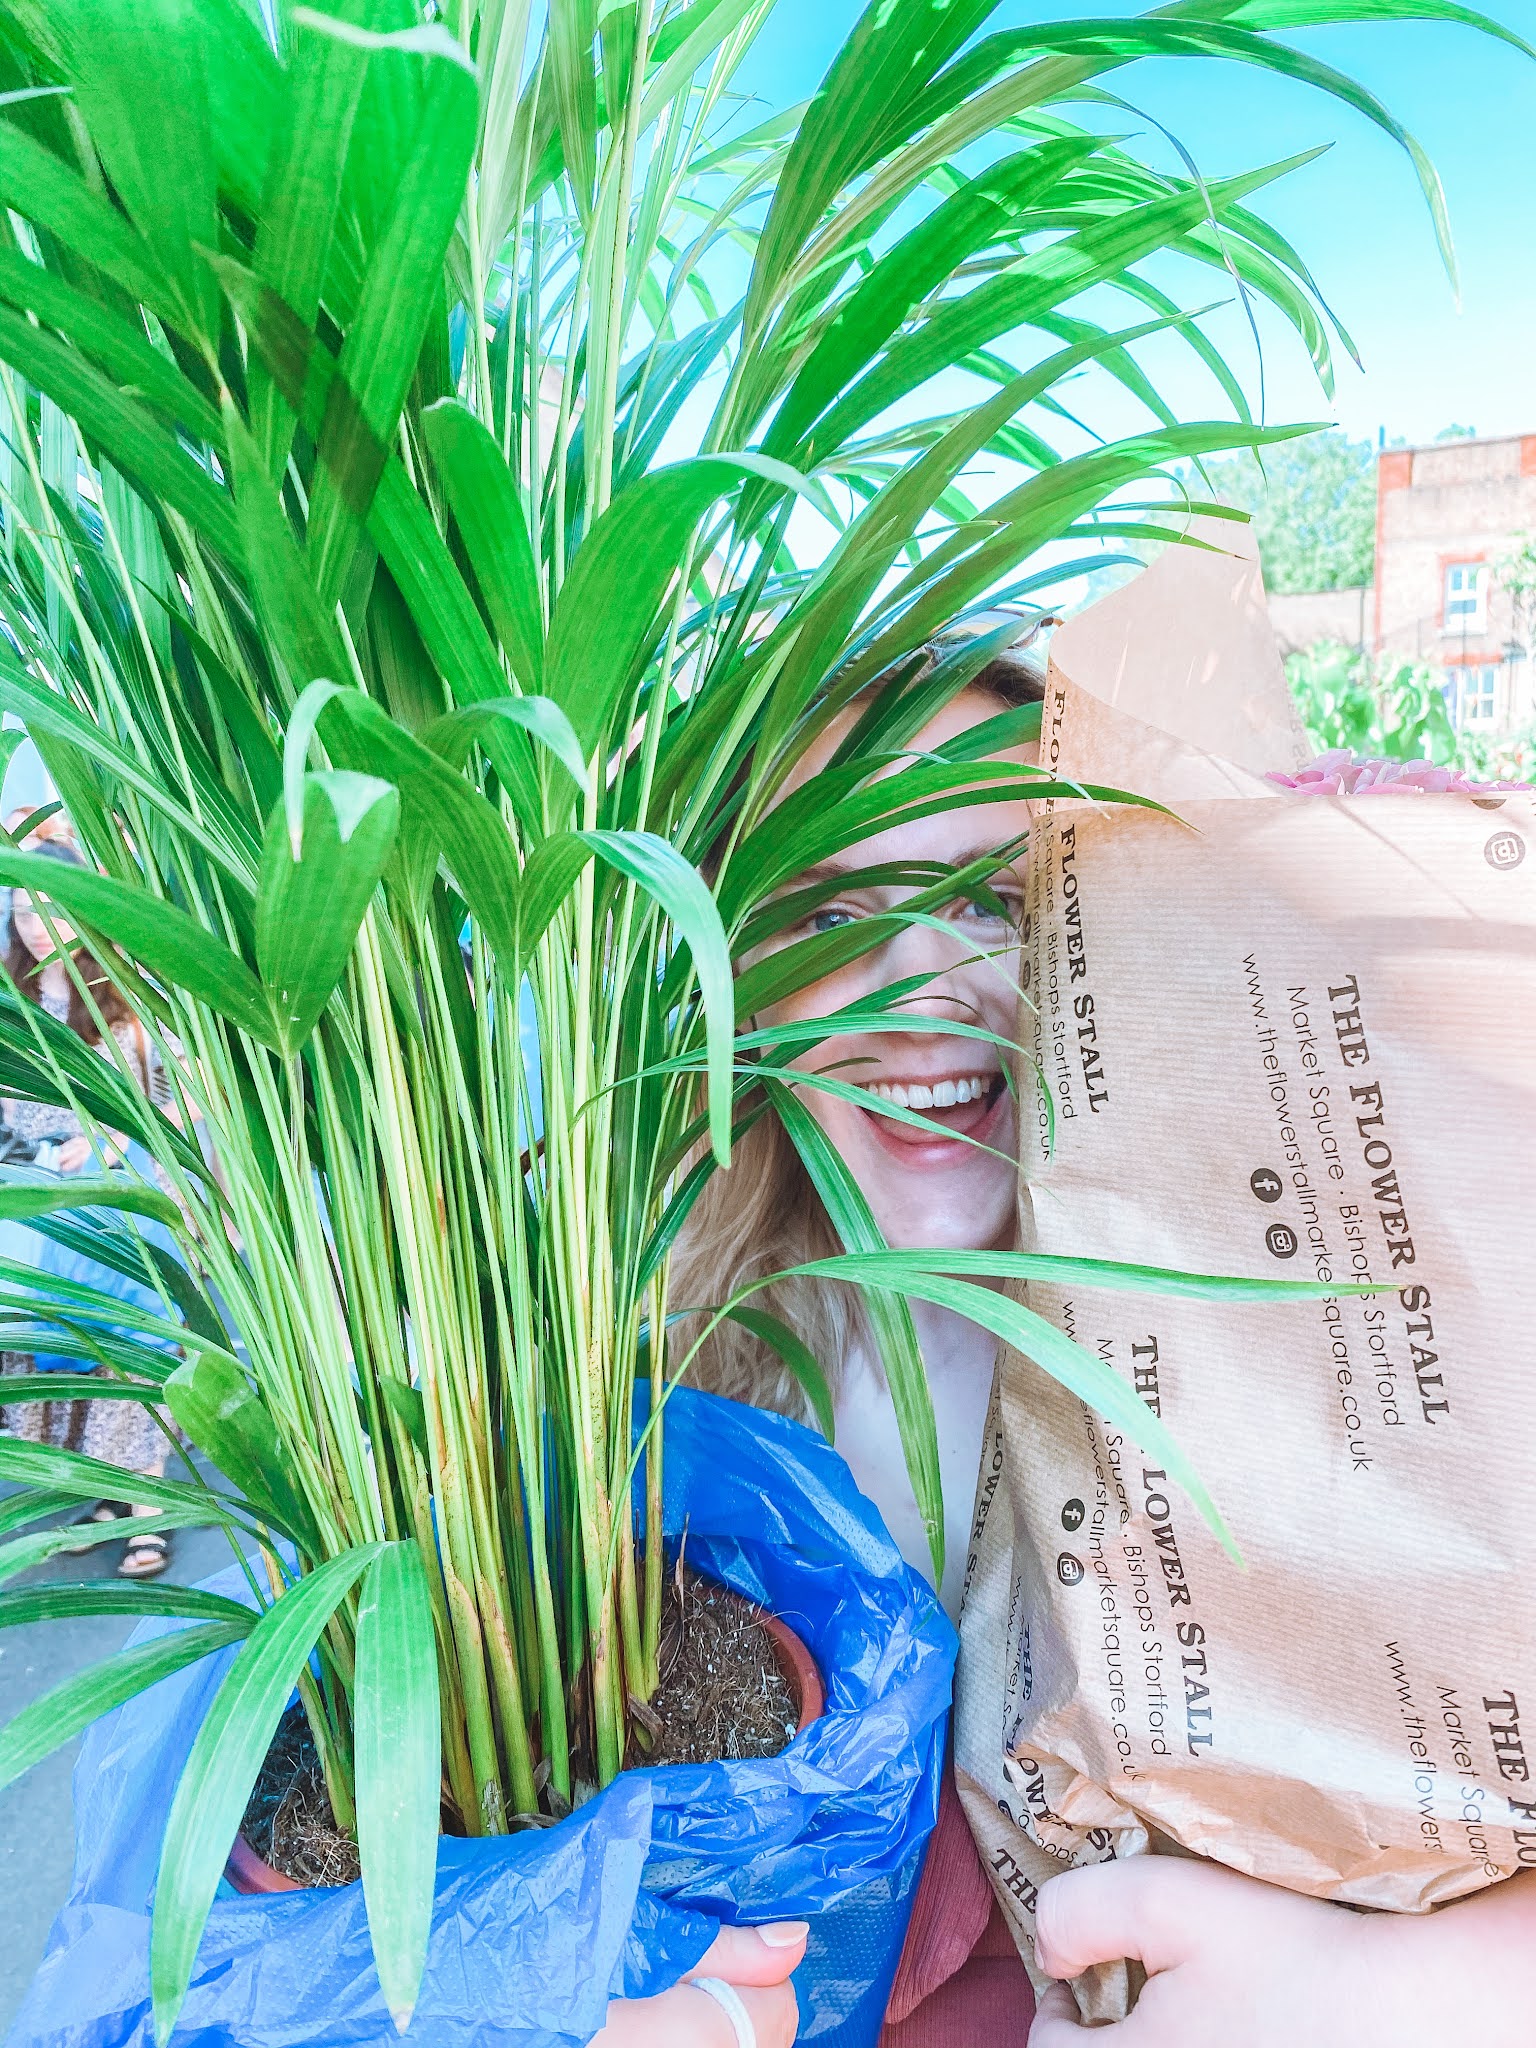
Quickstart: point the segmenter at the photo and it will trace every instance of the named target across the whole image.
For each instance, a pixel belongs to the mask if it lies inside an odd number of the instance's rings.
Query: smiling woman
[[[693,1308],[724,1302],[759,1277],[840,1249],[839,1235],[784,1118],[808,1114],[856,1183],[882,1239],[894,1249],[1012,1250],[1016,1234],[1016,1102],[1005,1071],[1005,1048],[1017,1038],[1017,948],[1028,804],[1015,793],[1003,801],[970,803],[894,824],[793,878],[783,895],[809,907],[745,959],[747,968],[807,937],[871,919],[888,919],[891,936],[816,982],[761,1008],[753,1023],[769,1030],[856,1009],[900,983],[902,1024],[830,1033],[784,1062],[802,1077],[744,1136],[729,1172],[717,1174],[694,1209],[675,1258],[674,1299]],[[865,1314],[852,1290],[787,1277],[755,1298],[819,1360],[831,1392],[835,1443],[913,1566],[932,1574],[931,1550],[908,1475],[898,1421]],[[977,1464],[996,1342],[972,1321],[922,1302],[911,1305],[934,1405],[945,1514],[943,1599],[957,1614]],[[723,1322],[702,1347],[694,1375],[711,1389],[801,1415],[813,1405],[796,1377],[792,1355],[760,1317]],[[1014,648],[985,664],[920,730],[904,753],[930,756],[1042,696],[1039,660]],[[835,718],[785,782],[784,802],[826,770],[879,693],[879,685]],[[954,876],[969,879],[947,902],[913,915],[912,899]],[[999,746],[987,760],[1032,767],[1035,748],[1030,743]],[[958,650],[941,640],[925,656],[930,671]]]
[[[29,732],[81,833],[78,871],[0,845],[0,878],[60,901],[163,1056],[176,1117],[14,991],[0,991],[6,1089],[135,1137],[175,1195],[142,1177],[127,1192],[173,1239],[161,1311],[120,1355],[229,1483],[225,1493],[140,1480],[134,1496],[169,1518],[217,1513],[267,1558],[241,1600],[138,1586],[130,1612],[199,1622],[93,1667],[0,1732],[0,1785],[167,1671],[198,1666],[199,1714],[154,1726],[165,1822],[51,1955],[24,2038],[59,2043],[64,1992],[91,2000],[90,2038],[165,2037],[370,2040],[411,2016],[443,2048],[544,2012],[568,2039],[675,1980],[677,1921],[629,1919],[601,1841],[619,1841],[638,1913],[680,1908],[670,1821],[687,1804],[721,1852],[688,1896],[825,1914],[870,1888],[895,1907],[933,1809],[940,1680],[893,1762],[886,1695],[831,1713],[767,1798],[760,1761],[719,1802],[628,1775],[653,1710],[674,1538],[696,1563],[711,1511],[725,1565],[797,1610],[821,1543],[889,1605],[839,1673],[891,1677],[903,1642],[941,1662],[935,1604],[874,1531],[819,1478],[795,1505],[789,1423],[672,1392],[676,1309],[719,1303],[800,1382],[879,1495],[909,1466],[936,1577],[945,1576],[938,1405],[953,1517],[968,1500],[991,1344],[904,1300],[968,1310],[1106,1410],[1215,1516],[1181,1447],[1104,1360],[984,1285],[1014,1254],[880,1250],[887,1236],[986,1245],[1006,1236],[1010,1105],[995,1080],[1009,930],[986,886],[1017,848],[1022,748],[1028,714],[976,686],[1011,628],[887,700],[860,694],[974,608],[1053,589],[1115,542],[1167,537],[1168,465],[1275,443],[1201,323],[1212,280],[1277,307],[1328,380],[1333,328],[1300,256],[1252,207],[1288,163],[1212,178],[1157,171],[1099,126],[1107,80],[1144,59],[1257,65],[1327,91],[1411,148],[1439,224],[1444,210],[1423,155],[1371,95],[1274,32],[1404,14],[1469,19],[1459,0],[1175,0],[1144,16],[1005,26],[994,0],[870,0],[807,104],[764,108],[741,67],[779,0],[651,6],[422,0],[7,0],[0,39],[1,704]],[[198,1949],[270,1910],[212,1903],[251,1789],[296,1686],[339,1823],[358,1837],[363,1899],[280,1904],[284,1946],[250,1998]],[[832,1278],[870,1290],[813,1351],[789,1281],[777,1320],[731,1281],[772,1276],[786,1235],[833,1240]],[[715,1270],[687,1291],[669,1256],[691,1204],[756,1117],[708,1250]],[[811,2034],[880,2001],[880,1937],[825,1960]],[[65,1449],[4,1443],[36,1519],[102,1479]],[[1169,348],[1193,350],[1217,418],[1181,420],[1158,388]],[[0,1620],[103,1612],[85,1581],[6,1596]],[[433,1927],[500,1933],[463,2024],[464,1964],[433,1948]],[[827,1028],[786,1008],[808,982],[818,1008],[895,977],[899,993]],[[552,1897],[523,1872],[566,1869],[580,1903],[526,1920],[487,1901]],[[1100,439],[1098,378],[1138,407],[1126,438]],[[104,1206],[107,1177],[6,1200]],[[861,842],[883,872],[794,880]],[[911,1148],[913,1087],[956,1094]],[[861,1052],[884,1097],[819,1067]],[[479,1905],[448,1896],[460,1852]],[[718,2040],[731,2012],[693,1991]],[[110,1209],[92,1247],[126,1240]],[[658,1393],[636,1446],[636,1394]]]

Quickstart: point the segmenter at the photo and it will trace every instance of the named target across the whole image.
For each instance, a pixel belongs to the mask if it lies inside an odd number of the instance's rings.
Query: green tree
[[[1265,452],[1262,462],[1248,450],[1204,466],[1215,498],[1251,512],[1267,585],[1274,592],[1352,588],[1371,581],[1376,503],[1375,448],[1369,440],[1352,440],[1340,430],[1328,430]],[[1193,473],[1187,480],[1197,495],[1205,486]]]
[[[1481,764],[1470,759],[1455,728],[1434,671],[1427,663],[1406,661],[1391,653],[1370,656],[1336,642],[1322,641],[1288,656],[1286,669],[1299,714],[1318,751],[1345,748],[1358,756],[1430,761],[1481,773]]]
[[[1520,533],[1513,536],[1509,550],[1494,561],[1494,579],[1511,598],[1516,641],[1528,642],[1536,625],[1536,537],[1529,533]]]

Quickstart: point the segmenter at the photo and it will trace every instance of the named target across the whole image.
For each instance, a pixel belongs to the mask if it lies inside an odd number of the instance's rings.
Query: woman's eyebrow
[[[1005,842],[1001,847],[995,842],[985,842],[962,854],[953,865],[953,871],[957,872],[980,862],[991,860],[995,862],[997,873],[1011,867],[1020,857],[1022,849],[1014,842]]]
[[[1009,868],[1018,856],[1016,848],[1010,860],[1007,844],[1000,848],[996,842],[987,841],[964,851],[953,861],[923,860],[872,862],[832,856],[799,872],[781,893],[816,887],[820,884],[894,868],[929,869],[959,873],[976,863],[995,860],[997,873]]]
[[[834,881],[862,871],[873,863],[860,864],[848,859],[829,858],[799,872],[786,887],[793,889],[811,887],[826,881]]]

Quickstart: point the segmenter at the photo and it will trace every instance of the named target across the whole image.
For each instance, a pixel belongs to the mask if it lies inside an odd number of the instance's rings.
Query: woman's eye
[[[828,906],[813,912],[808,922],[811,930],[818,934],[829,932],[854,922],[854,912],[842,907]]]
[[[979,920],[992,925],[1016,926],[1020,922],[1021,907],[1016,901],[1006,898],[996,897],[990,900],[969,899],[961,908],[962,917],[973,920]]]

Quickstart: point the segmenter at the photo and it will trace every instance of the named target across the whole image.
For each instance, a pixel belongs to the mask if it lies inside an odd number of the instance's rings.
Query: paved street
[[[67,1891],[72,1859],[71,1777],[78,1745],[73,1743],[44,1760],[27,1776],[0,1793],[0,1922],[7,1934],[0,1946],[0,2038],[9,2027],[41,1955],[51,1922]],[[0,1632],[0,1724],[72,1672],[121,1646],[129,1631],[118,1621],[87,1618],[63,1623],[40,1623]],[[177,1532],[173,1540],[173,1563],[167,1578],[191,1583],[207,1577],[229,1561],[228,1540],[214,1529]],[[14,1586],[112,1575],[122,1550],[112,1544],[81,1556],[56,1558],[49,1565],[7,1583]],[[0,1484],[0,1495],[16,1490]]]

